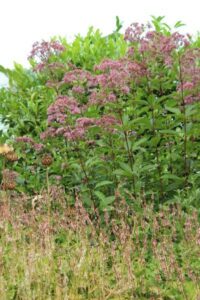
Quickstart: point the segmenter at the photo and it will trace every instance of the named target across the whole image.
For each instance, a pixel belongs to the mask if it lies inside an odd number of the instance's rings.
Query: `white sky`
[[[27,57],[34,42],[43,39],[48,39],[52,36],[57,35],[65,36],[71,39],[76,34],[80,33],[85,34],[89,26],[93,25],[96,28],[98,28],[105,34],[111,33],[115,27],[115,17],[117,14],[124,24],[123,30],[131,23],[137,21],[145,23],[151,19],[151,15],[157,16],[162,15],[166,16],[166,22],[170,25],[174,25],[176,21],[180,20],[187,24],[184,30],[194,34],[200,29],[200,0],[105,0],[13,0],[0,0],[0,65],[7,67],[12,67],[13,60],[27,66]]]

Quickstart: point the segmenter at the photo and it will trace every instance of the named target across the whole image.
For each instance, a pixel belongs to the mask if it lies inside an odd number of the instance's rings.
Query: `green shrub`
[[[10,124],[8,135],[18,139],[16,146],[20,159],[15,168],[21,175],[21,182],[27,183],[23,188],[19,186],[18,190],[39,191],[44,184],[46,171],[40,162],[43,153],[50,153],[54,158],[53,164],[49,167],[49,180],[53,181],[56,175],[62,176],[61,183],[73,200],[75,193],[81,193],[85,205],[89,207],[112,210],[117,189],[122,193],[128,190],[136,199],[142,195],[147,199],[154,200],[155,206],[172,199],[179,192],[185,193],[189,190],[195,190],[199,185],[199,111],[200,55],[198,38],[195,42],[189,35],[182,35],[176,31],[182,23],[176,22],[174,30],[165,24],[162,17],[154,18],[151,25],[132,24],[126,31],[123,40],[119,30],[119,19],[117,30],[105,38],[97,31],[90,30],[85,38],[78,36],[72,44],[68,44],[65,39],[54,40],[47,42],[35,43],[29,58],[34,71],[27,71],[17,64],[13,71],[6,71],[10,79],[10,89],[1,89],[0,96],[2,103],[4,120]],[[27,137],[34,138],[27,143]],[[22,144],[24,138],[27,148]],[[32,176],[28,171],[32,169]]]

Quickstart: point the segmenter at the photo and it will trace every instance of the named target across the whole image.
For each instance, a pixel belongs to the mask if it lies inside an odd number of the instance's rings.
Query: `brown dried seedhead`
[[[42,165],[45,166],[50,166],[53,162],[53,157],[49,154],[44,154],[42,158]]]
[[[9,190],[14,190],[16,187],[16,182],[14,181],[6,181],[4,182],[3,180],[2,187],[2,188],[4,191]]]
[[[13,151],[9,152],[5,155],[5,156],[8,161],[13,162],[17,161],[18,159],[18,158],[17,154]]]
[[[2,172],[2,183],[1,185],[3,190],[14,190],[16,187],[16,181],[17,173],[8,169],[4,169]]]

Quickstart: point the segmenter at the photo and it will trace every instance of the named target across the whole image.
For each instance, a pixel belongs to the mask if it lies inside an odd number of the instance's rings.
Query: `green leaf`
[[[163,176],[162,174],[162,179],[168,179],[180,181],[183,181],[184,179],[173,174],[164,174]]]
[[[175,130],[171,130],[167,129],[169,130],[160,130],[159,133],[167,134],[172,135],[180,135],[178,134],[180,133]]]
[[[151,145],[154,147],[156,147],[159,143],[161,138],[160,135],[158,135],[153,137],[152,137],[150,141]]]
[[[136,151],[137,150],[141,148],[139,147],[147,141],[147,138],[142,138],[138,141],[133,143],[131,149],[133,150],[131,151]]]
[[[100,187],[112,184],[114,183],[111,181],[102,181],[98,183],[95,187],[95,189],[96,189]]]
[[[122,162],[119,164],[122,169],[127,172],[127,174],[133,175],[132,174],[132,170],[129,164],[127,164]]]
[[[174,26],[174,28],[179,28],[186,25],[187,24],[182,23],[181,21],[177,21]]]
[[[177,115],[180,115],[181,113],[180,109],[173,107],[164,106],[166,107],[164,108],[168,111],[173,113]]]
[[[125,163],[122,162],[118,165],[120,165],[121,169],[118,169],[113,172],[113,174],[125,177],[132,178],[134,174],[134,173],[129,165]]]
[[[105,196],[102,192],[98,191],[95,191],[94,194],[98,197],[100,201],[105,201],[106,197]]]
[[[114,202],[115,198],[115,196],[111,196],[107,197],[101,192],[99,191],[95,191],[94,193],[100,201],[100,208],[101,210],[107,208],[110,204]]]

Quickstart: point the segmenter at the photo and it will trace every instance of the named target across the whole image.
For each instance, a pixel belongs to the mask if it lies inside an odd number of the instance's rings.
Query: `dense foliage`
[[[117,18],[117,28],[112,35],[104,37],[97,31],[90,29],[86,37],[77,36],[72,44],[67,43],[65,39],[53,39],[49,42],[35,43],[29,57],[32,69],[28,71],[16,63],[14,70],[7,70],[1,66],[1,71],[9,77],[10,87],[0,89],[1,114],[5,123],[9,123],[9,129],[1,141],[10,140],[20,157],[12,168],[19,173],[17,191],[36,192],[40,190],[46,179],[44,167],[40,162],[44,154],[52,157],[52,164],[49,168],[49,182],[60,181],[73,203],[75,191],[80,193],[87,207],[112,208],[116,190],[120,190],[125,196],[127,190],[137,197],[143,195],[148,199],[154,199],[155,204],[172,199],[178,193],[186,194],[190,190],[198,190],[200,165],[199,160],[199,73],[200,67],[199,63],[200,53],[197,40],[193,41],[189,35],[183,35],[169,28],[161,18],[153,18],[152,23],[145,26],[134,23],[127,29],[124,37],[119,33],[120,23]],[[174,28],[181,26],[179,21]]]
[[[199,115],[200,111],[200,39],[181,34],[177,30],[182,24],[178,21],[172,29],[164,22],[162,17],[153,17],[152,22],[146,25],[134,23],[127,29],[124,35],[120,34],[121,24],[119,18],[116,19],[116,30],[106,37],[91,27],[85,37],[77,36],[71,44],[61,37],[35,43],[29,56],[30,70],[16,63],[12,70],[0,66],[0,71],[9,78],[9,86],[0,89],[0,118],[8,130],[1,131],[0,142],[0,299],[6,299],[168,299],[198,299],[200,291],[199,283],[200,265],[199,255],[200,235],[199,217],[200,177]]]

